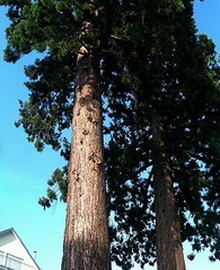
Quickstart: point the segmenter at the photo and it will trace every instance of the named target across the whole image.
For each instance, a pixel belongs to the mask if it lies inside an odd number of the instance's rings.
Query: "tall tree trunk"
[[[155,113],[153,117],[153,126],[154,158],[154,172],[155,194],[156,228],[156,237],[157,259],[158,270],[185,270],[185,266],[180,230],[180,223],[178,218],[175,195],[173,188],[173,183],[171,173],[164,143],[163,136],[164,128],[161,122],[161,118]]]
[[[67,204],[67,212],[63,251],[62,270],[110,270],[109,242],[107,220],[105,196],[105,189],[103,165],[103,148],[102,127],[101,104],[101,95],[98,83],[98,73],[97,62],[94,55],[89,54],[86,48],[82,47],[78,55],[77,64],[78,69],[76,81],[75,94],[75,102],[73,112],[73,130],[69,171],[69,180]]]

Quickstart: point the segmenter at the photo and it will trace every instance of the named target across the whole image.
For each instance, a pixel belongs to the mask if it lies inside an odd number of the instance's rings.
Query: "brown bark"
[[[102,122],[101,109],[101,95],[98,83],[98,75],[94,55],[89,54],[86,48],[82,47],[78,55],[77,64],[78,69],[76,81],[75,94],[75,102],[73,112],[73,129],[71,153],[69,171],[69,180],[67,204],[67,211],[65,232],[63,250],[62,270],[111,270],[110,262],[108,233],[106,207],[103,162]]]
[[[159,116],[155,113],[153,119],[153,130],[154,152],[154,172],[155,194],[156,227],[156,237],[157,259],[158,270],[185,270],[185,265],[180,230],[180,224],[177,212],[176,200],[173,188],[173,183],[171,175],[171,172],[163,139],[164,128],[162,124]]]

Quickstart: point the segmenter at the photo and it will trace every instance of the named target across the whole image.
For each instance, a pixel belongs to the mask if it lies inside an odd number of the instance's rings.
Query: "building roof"
[[[13,227],[6,230],[2,231],[0,231],[0,238],[3,235],[10,233],[12,233],[15,237],[22,245],[26,251],[33,262],[38,269],[41,270],[39,266],[36,262],[35,260],[28,250],[23,242],[19,236],[16,232],[14,228]]]

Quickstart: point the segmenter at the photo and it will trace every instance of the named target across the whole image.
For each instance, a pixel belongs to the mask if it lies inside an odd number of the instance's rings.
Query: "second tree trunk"
[[[160,117],[155,113],[153,117],[153,139],[154,145],[153,149],[154,155],[154,172],[155,194],[156,227],[156,240],[157,262],[158,270],[185,270],[185,265],[182,246],[180,230],[180,223],[178,218],[175,194],[174,195],[173,183],[171,175],[171,170],[169,164],[165,146],[163,138],[164,128]]]

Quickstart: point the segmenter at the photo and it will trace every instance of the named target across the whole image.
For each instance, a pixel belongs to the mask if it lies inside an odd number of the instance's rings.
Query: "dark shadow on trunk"
[[[90,238],[89,240],[73,240],[68,243],[66,243],[66,249],[69,249],[69,253],[68,251],[69,256],[64,259],[63,260],[62,265],[62,269],[77,270],[96,270],[111,269],[110,265],[110,261],[108,257],[106,257],[106,254],[108,254],[108,249],[107,251],[105,247],[101,247],[98,243],[97,239],[93,241],[92,242]],[[106,261],[109,265],[106,269]],[[73,255],[71,257],[71,254],[75,254]]]

